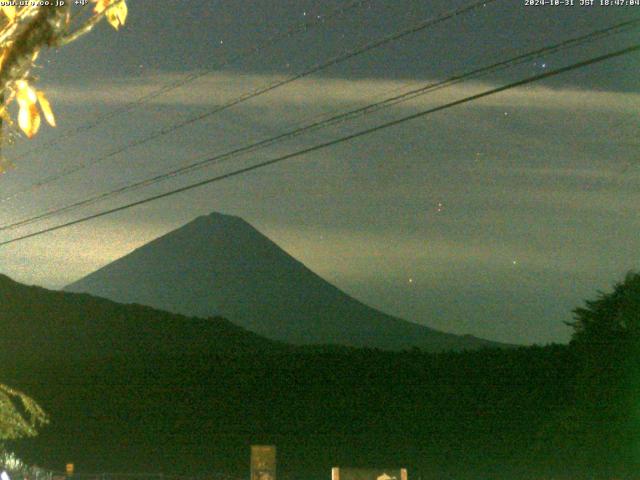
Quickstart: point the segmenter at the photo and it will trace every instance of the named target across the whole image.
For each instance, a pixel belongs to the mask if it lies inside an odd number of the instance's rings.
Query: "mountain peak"
[[[183,226],[167,234],[168,235],[179,232],[196,229],[210,232],[214,230],[234,230],[246,228],[253,229],[250,224],[245,221],[241,218],[237,216],[215,212],[213,212],[207,215],[202,215],[197,217]]]
[[[434,351],[490,346],[492,342],[440,332],[385,314],[359,302],[315,274],[240,217],[215,212],[197,218],[183,226],[149,243],[67,287],[66,290],[89,293],[124,303],[137,303],[196,317],[220,315],[249,330],[273,339],[295,344],[331,344],[388,349],[421,348]]]
[[[215,212],[209,213],[211,214],[199,216],[182,226],[166,234],[153,242],[165,238],[170,238],[176,236],[188,237],[190,235],[206,236],[211,242],[234,239],[238,241],[242,238],[247,237],[261,237],[267,239],[250,224],[238,216]]]
[[[206,223],[237,224],[237,223],[248,224],[241,217],[229,214],[218,212],[212,212],[207,215],[202,215],[193,220],[193,222]]]

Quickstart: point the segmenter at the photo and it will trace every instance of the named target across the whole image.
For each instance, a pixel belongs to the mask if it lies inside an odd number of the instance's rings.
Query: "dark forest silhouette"
[[[13,445],[28,460],[59,467],[65,461],[74,460],[80,471],[144,470],[191,474],[217,471],[245,475],[248,444],[267,442],[279,445],[279,477],[327,478],[330,466],[382,464],[407,466],[412,477],[471,478],[607,477],[638,478],[638,398],[640,275],[631,272],[622,283],[576,310],[571,344],[431,354],[415,349],[403,352],[337,347],[290,347],[261,339],[220,319],[214,322],[222,341],[208,343],[209,352],[184,350],[178,334],[182,323],[192,321],[139,306],[123,306],[92,297],[22,286],[5,278],[0,291],[0,325],[3,341],[3,379],[37,398],[51,415],[51,422],[38,438]],[[173,339],[178,348],[135,355],[136,345],[147,348],[144,338],[124,328],[111,355],[97,355],[105,345],[92,349],[85,343],[75,352],[73,342],[60,349],[45,341],[7,356],[7,334],[29,336],[35,342],[28,320],[14,321],[21,302],[38,307],[49,328],[74,329],[73,318],[62,307],[68,299],[88,305],[103,316],[95,322],[118,322],[128,315],[127,325],[149,325],[166,321],[173,325],[166,347]],[[52,334],[56,342],[67,341]]]

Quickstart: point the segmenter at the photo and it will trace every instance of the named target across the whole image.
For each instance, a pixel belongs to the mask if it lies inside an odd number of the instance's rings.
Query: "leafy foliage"
[[[0,121],[14,128],[14,123],[8,108],[15,100],[18,106],[18,126],[28,138],[32,138],[39,130],[41,122],[41,114],[52,127],[56,124],[52,109],[44,93],[33,88],[32,84],[35,80],[31,72],[41,50],[45,46],[62,46],[74,41],[91,30],[104,17],[116,30],[125,23],[128,11],[125,0],[92,0],[95,5],[91,13],[86,12],[86,5],[72,15],[72,2],[68,1],[63,5],[39,5],[39,2],[28,2],[23,6],[4,5],[0,7]],[[7,162],[0,162],[0,173],[6,168]],[[10,131],[12,139],[16,132]]]
[[[29,468],[15,453],[7,450],[0,443],[0,468],[8,471],[12,472],[28,473]]]
[[[574,328],[573,343],[585,346],[598,346],[602,348],[608,346],[618,349],[622,347],[630,347],[640,342],[640,273],[629,272],[623,283],[617,283],[611,293],[599,292],[599,296],[596,300],[586,301],[586,306],[574,309],[575,321],[569,325]]]
[[[575,349],[580,368],[576,381],[575,403],[569,411],[571,429],[565,429],[565,437],[574,439],[572,450],[573,459],[582,456],[584,461],[598,459],[603,476],[613,469],[635,472],[640,466],[640,274],[630,271],[622,282],[616,283],[610,293],[599,292],[597,299],[585,301],[585,306],[574,309],[575,322],[569,323],[574,329],[571,345]]]
[[[35,436],[37,432],[37,427],[46,424],[48,420],[47,416],[40,406],[30,397],[19,391],[0,383],[0,440],[10,440],[24,437]]]

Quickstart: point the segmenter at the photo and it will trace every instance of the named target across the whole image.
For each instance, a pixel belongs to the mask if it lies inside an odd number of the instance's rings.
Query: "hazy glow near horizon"
[[[512,90],[283,164],[125,212],[0,249],[1,272],[21,281],[58,289],[201,214],[218,211],[241,216],[314,271],[362,301],[387,312],[443,330],[517,343],[567,341],[572,309],[638,266],[640,182],[636,143],[640,96],[635,78],[637,59],[608,62],[557,80]],[[0,178],[2,199],[26,188],[26,192],[2,203],[2,225],[270,137],[328,114],[349,110],[446,76],[611,24],[625,15],[613,9],[567,12],[537,9],[524,16],[515,4],[484,11],[398,45],[299,81],[94,165],[95,160],[124,145],[343,51],[381,31],[391,31],[411,21],[402,2],[391,2],[326,25],[323,35],[308,35],[232,68],[221,69],[58,145],[20,159],[16,168]],[[217,5],[216,15],[183,11],[172,24],[179,36],[160,35],[166,16],[149,12],[133,1],[127,27],[116,35],[102,29],[91,39],[49,57],[40,80],[55,109],[59,130],[43,130],[34,142],[19,141],[2,154],[15,158],[92,119],[195,72],[244,47],[256,45],[264,32],[246,27],[272,21],[274,29],[281,28],[311,6],[284,1],[270,7],[261,4],[240,14],[230,5]],[[573,52],[549,55],[505,73],[444,89],[349,124],[335,126],[217,166],[206,168],[83,210],[19,230],[0,232],[1,239],[157,193],[238,167],[293,151],[431,106],[464,97],[508,81],[604,52],[595,41]],[[40,188],[28,189],[35,182],[82,164],[79,172]],[[610,37],[609,47],[624,43],[624,37]],[[450,2],[435,2],[430,8],[449,8]],[[413,3],[413,17],[423,6]]]

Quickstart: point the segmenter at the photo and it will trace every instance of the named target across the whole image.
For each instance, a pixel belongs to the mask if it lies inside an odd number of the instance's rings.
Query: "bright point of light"
[[[516,262],[518,261],[514,260],[512,261],[513,265],[516,265],[518,263]]]
[[[410,284],[413,283],[413,279],[411,278],[409,278],[408,281]]]

